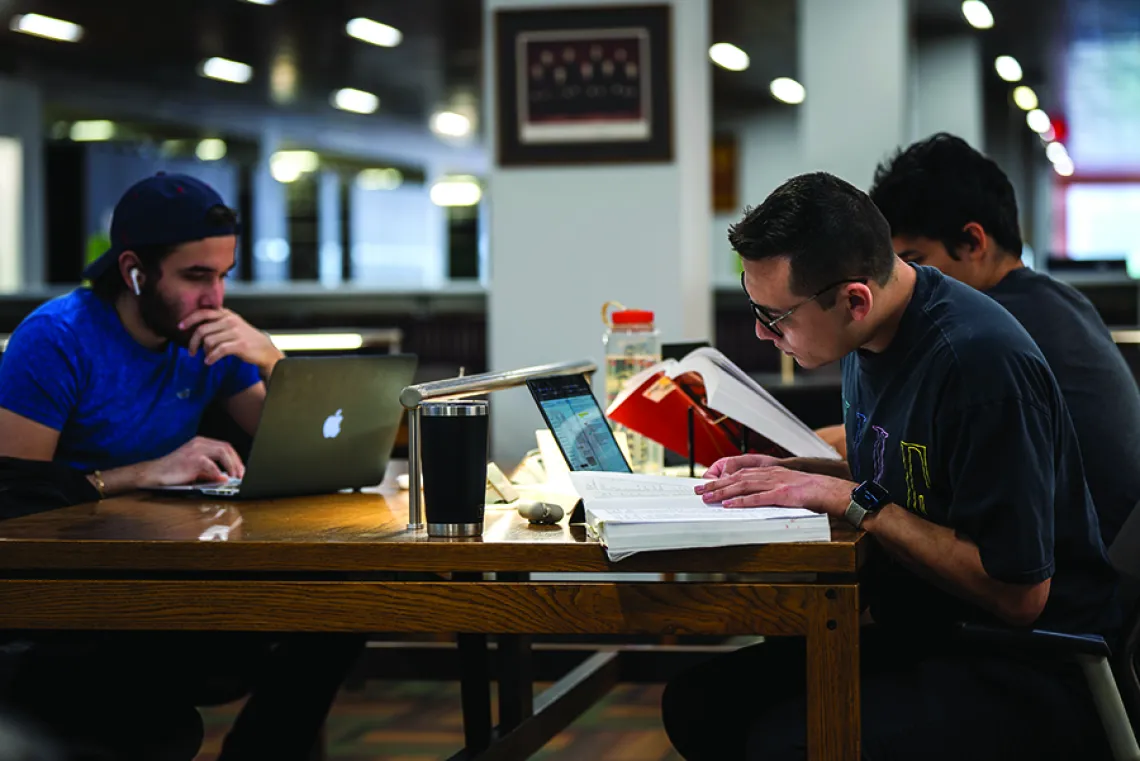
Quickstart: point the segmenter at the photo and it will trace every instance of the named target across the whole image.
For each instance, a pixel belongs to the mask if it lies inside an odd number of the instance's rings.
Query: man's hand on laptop
[[[180,330],[194,330],[187,349],[193,357],[200,348],[205,354],[206,365],[211,365],[227,356],[235,356],[258,367],[263,377],[269,377],[277,361],[285,356],[273,344],[269,336],[253,327],[235,312],[224,309],[199,309],[187,316],[179,325]]]
[[[136,485],[142,488],[160,486],[179,486],[199,482],[214,483],[227,481],[230,477],[241,478],[244,474],[244,466],[238,454],[229,443],[204,437],[196,437],[165,457],[141,464],[140,482]]]

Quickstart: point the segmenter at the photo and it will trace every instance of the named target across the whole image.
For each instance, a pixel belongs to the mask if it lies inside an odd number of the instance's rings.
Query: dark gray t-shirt
[[[855,481],[873,480],[887,489],[894,503],[921,518],[951,529],[977,545],[984,570],[995,580],[1031,585],[1052,578],[1048,602],[1036,625],[1043,628],[1076,633],[1111,633],[1119,623],[1114,603],[1115,576],[1108,563],[1082,467],[1076,435],[1058,385],[1042,353],[1022,326],[991,298],[928,267],[919,266],[913,295],[890,345],[883,353],[853,352],[842,361],[848,459]],[[892,556],[878,554],[868,563],[865,594],[875,620],[883,625],[935,629],[959,621],[996,623],[995,617],[975,604],[947,593]]]
[[[1140,390],[1102,319],[1086,297],[1070,286],[1044,274],[1025,268],[1012,271],[986,293],[1005,307],[1020,322],[1040,348],[1058,382],[1076,430],[1087,482],[1099,519],[1103,540],[1108,547],[1140,498]]]

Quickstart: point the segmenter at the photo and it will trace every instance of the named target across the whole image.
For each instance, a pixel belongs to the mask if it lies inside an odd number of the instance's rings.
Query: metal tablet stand
[[[408,386],[401,391],[400,400],[408,412],[409,428],[409,511],[408,530],[418,530],[425,528],[421,487],[421,404],[426,401],[461,398],[524,385],[530,379],[554,376],[591,375],[597,371],[597,364],[592,360],[543,365],[509,371],[478,374]]]

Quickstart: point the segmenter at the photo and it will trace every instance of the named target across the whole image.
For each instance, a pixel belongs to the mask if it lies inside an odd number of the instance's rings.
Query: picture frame
[[[672,161],[674,154],[671,35],[671,8],[666,5],[512,10],[500,10],[495,13],[496,156],[499,166],[509,166]]]

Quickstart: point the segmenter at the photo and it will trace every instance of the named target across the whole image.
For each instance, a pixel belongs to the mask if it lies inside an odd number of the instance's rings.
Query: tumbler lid
[[[433,417],[462,417],[487,416],[487,400],[444,400],[421,403],[421,415]]]

